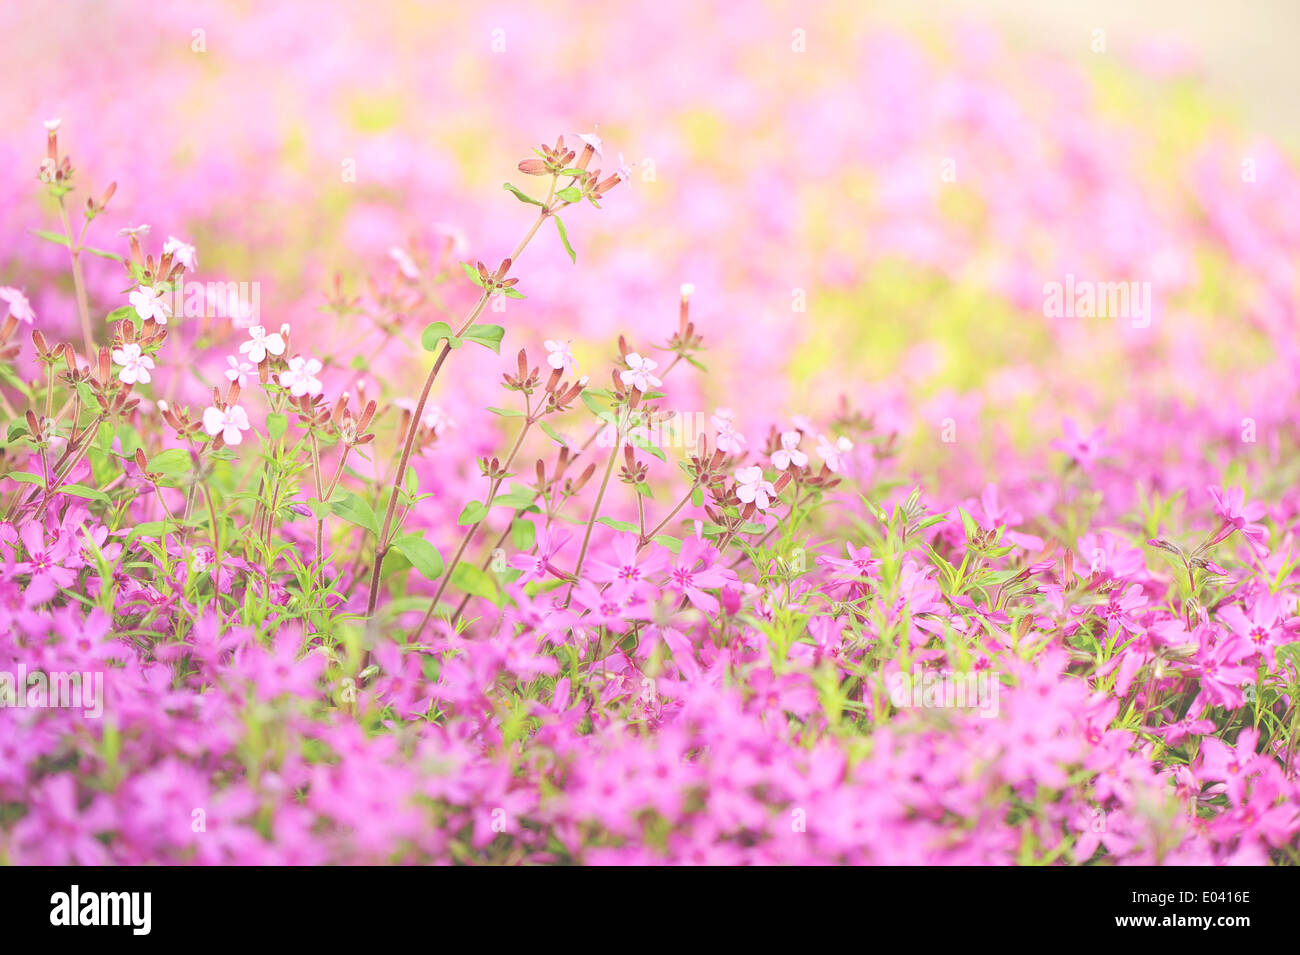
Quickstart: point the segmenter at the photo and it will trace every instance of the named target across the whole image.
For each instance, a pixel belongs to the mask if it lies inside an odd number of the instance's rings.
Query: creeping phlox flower
[[[143,354],[141,346],[137,343],[126,343],[120,348],[113,350],[112,357],[115,363],[122,366],[118,374],[119,379],[126,384],[145,384],[151,381],[150,371],[155,367],[154,361],[150,356]]]
[[[128,295],[129,304],[134,307],[138,316],[144,321],[152,320],[159,325],[166,325],[171,314],[170,304],[166,300],[167,291],[159,287],[139,286]]]
[[[633,352],[626,355],[625,360],[629,368],[620,372],[620,379],[624,384],[643,392],[662,385],[662,380],[653,375],[652,371],[658,367],[658,363]]]
[[[1257,521],[1265,515],[1265,508],[1259,503],[1246,504],[1243,488],[1225,489],[1212,485],[1208,491],[1214,503],[1214,511],[1225,523],[1209,543],[1214,544],[1225,539],[1235,531],[1240,531],[1257,557],[1268,557],[1269,530]]]
[[[772,465],[779,470],[786,470],[791,467],[800,468],[805,467],[809,460],[807,454],[797,449],[803,435],[798,431],[785,431],[780,436],[781,448],[771,455]]]
[[[740,469],[735,473],[736,483],[736,494],[740,501],[747,504],[752,503],[758,510],[766,510],[771,504],[772,499],[776,497],[776,490],[773,484],[764,478],[763,469],[758,466],[753,466]]]
[[[0,287],[0,302],[4,303],[7,309],[7,316],[30,325],[35,320],[35,314],[29,302],[24,293],[13,287]]]
[[[223,409],[213,406],[205,409],[202,420],[204,429],[212,437],[221,436],[227,445],[239,445],[242,441],[242,433],[250,429],[251,425],[247,412],[241,405],[233,405]]]
[[[302,356],[296,356],[288,361],[288,369],[280,373],[279,378],[280,384],[289,390],[294,397],[309,395],[314,396],[323,392],[323,384],[317,376],[322,370],[322,363],[316,359],[308,359]]]
[[[246,355],[255,364],[261,364],[269,356],[278,357],[284,354],[286,347],[284,339],[280,333],[268,333],[266,327],[261,325],[254,325],[248,329],[250,340],[241,344],[238,351]]]

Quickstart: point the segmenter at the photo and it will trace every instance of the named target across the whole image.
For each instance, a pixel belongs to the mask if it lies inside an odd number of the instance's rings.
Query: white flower
[[[739,453],[746,443],[746,438],[734,429],[731,410],[727,409],[718,409],[712,417],[711,422],[717,433],[716,443],[717,449],[726,453]]]
[[[689,299],[693,294],[695,290],[695,287],[693,283],[683,283],[680,288],[681,296],[683,300]]]
[[[223,372],[230,382],[236,382],[241,389],[246,388],[248,377],[255,372],[255,366],[241,361],[234,356],[228,356],[227,361],[229,367]]]
[[[786,431],[781,434],[781,449],[772,454],[771,459],[773,466],[780,470],[787,470],[792,464],[796,467],[805,467],[808,462],[808,456],[797,449],[802,434],[798,431]]]
[[[388,251],[389,256],[397,263],[399,269],[408,279],[415,280],[420,277],[420,272],[411,256],[403,249],[397,246],[393,246]]]
[[[650,388],[661,385],[662,381],[650,373],[659,365],[650,358],[644,358],[637,353],[630,353],[625,357],[630,370],[621,371],[620,376],[622,382],[644,392]]]
[[[112,358],[116,364],[123,366],[118,378],[125,384],[147,383],[151,381],[150,371],[155,367],[153,359],[143,354],[141,346],[137,343],[129,343],[112,352]]]
[[[825,435],[819,435],[818,440],[817,454],[824,460],[828,469],[832,472],[839,472],[843,465],[842,456],[853,450],[854,446],[850,440],[844,437],[838,437],[832,445]]]
[[[12,287],[0,287],[0,300],[8,305],[8,315],[27,324],[32,324],[35,319],[35,315],[28,300],[20,290]]]
[[[126,237],[147,235],[150,231],[150,227],[147,223],[136,226],[129,226],[119,230],[119,235]]]
[[[247,413],[240,405],[234,405],[223,410],[213,406],[206,409],[203,415],[203,428],[211,436],[221,435],[227,445],[239,445],[242,440],[242,433],[251,427]]]
[[[765,510],[771,505],[771,498],[776,497],[776,491],[772,483],[764,480],[762,468],[757,466],[741,469],[736,472],[737,485],[736,490],[737,497],[744,503],[753,503],[760,510]]]
[[[61,118],[54,118],[44,121],[43,125],[48,131],[52,133],[58,130],[61,125]]]
[[[163,246],[162,251],[164,255],[173,254],[173,260],[180,263],[188,270],[192,271],[197,268],[197,254],[195,246],[184,242],[173,236],[169,236]]]
[[[620,181],[627,181],[631,175],[631,165],[625,163],[623,155],[620,151],[619,156],[619,163],[617,173]]]
[[[554,369],[560,370],[565,369],[576,370],[577,364],[571,353],[570,341],[560,342],[553,340],[545,340],[544,345],[548,352],[547,359],[548,365]]]
[[[577,138],[582,141],[585,145],[590,146],[598,156],[602,155],[603,142],[597,134],[598,124],[593,129],[591,133],[585,134],[579,134]]]
[[[322,369],[322,363],[316,359],[307,359],[301,356],[296,356],[290,360],[288,369],[279,375],[280,384],[289,390],[294,397],[320,394],[323,389],[322,383],[316,376]]]
[[[259,364],[266,359],[267,355],[278,356],[282,355],[286,348],[284,340],[280,334],[274,333],[268,335],[265,326],[255,325],[249,329],[250,341],[242,343],[239,348],[240,352],[247,355],[254,364]]]
[[[171,314],[171,307],[165,300],[166,291],[159,287],[151,287],[139,286],[129,294],[129,302],[135,309],[139,317],[146,321],[152,319],[159,325],[166,325]]]

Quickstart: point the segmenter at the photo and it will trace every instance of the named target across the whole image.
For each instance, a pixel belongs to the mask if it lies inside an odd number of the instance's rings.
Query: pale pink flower
[[[135,309],[138,316],[145,321],[152,319],[159,325],[166,325],[172,309],[165,299],[166,291],[159,287],[151,287],[139,286],[129,294],[129,302]]]
[[[848,454],[853,448],[852,442],[844,437],[838,437],[833,443],[824,435],[819,435],[816,453],[825,463],[827,468],[834,473],[838,473],[843,466],[843,456]]]
[[[289,368],[279,375],[280,384],[289,390],[294,397],[320,394],[323,389],[322,383],[317,376],[323,368],[321,362],[316,359],[307,359],[301,356],[296,356],[288,362]]]
[[[760,510],[766,510],[771,504],[771,499],[775,497],[777,493],[772,483],[764,479],[762,467],[757,466],[737,470],[735,477],[737,482],[736,493],[738,498],[744,503],[753,503]]]
[[[241,344],[239,350],[242,354],[246,354],[254,364],[260,364],[269,355],[278,357],[284,353],[286,345],[284,340],[280,333],[272,333],[268,335],[265,326],[256,325],[249,328],[250,340]]]
[[[119,348],[112,351],[112,358],[116,364],[123,366],[118,376],[121,381],[126,384],[145,384],[151,381],[150,371],[155,367],[153,359],[143,353],[141,346],[137,343],[128,343]]]
[[[213,406],[206,409],[203,415],[203,428],[211,436],[221,435],[227,445],[239,445],[242,440],[242,432],[249,430],[251,426],[247,413],[240,405],[234,405],[223,410]]]
[[[35,314],[30,305],[29,301],[21,291],[12,287],[0,287],[0,302],[4,302],[8,307],[7,314],[17,320],[31,325],[35,318]]]
[[[241,389],[246,388],[248,379],[256,370],[254,365],[241,361],[234,356],[228,356],[227,360],[228,368],[224,370],[225,377],[232,382],[236,382]]]
[[[781,448],[771,455],[772,465],[779,470],[786,470],[792,466],[801,468],[806,466],[808,462],[807,454],[797,449],[803,435],[798,431],[786,431],[781,434]]]
[[[577,364],[571,352],[570,341],[545,340],[544,345],[548,353],[547,362],[550,367],[557,370],[567,369],[572,371],[577,369]]]
[[[163,255],[172,254],[173,261],[181,263],[187,270],[194,271],[197,267],[197,252],[195,246],[185,242],[173,236],[169,236],[162,247]]]
[[[711,422],[717,433],[716,440],[716,448],[726,453],[740,453],[746,443],[744,435],[735,430],[730,409],[718,409],[711,418]]]
[[[627,355],[626,359],[629,369],[621,372],[620,377],[623,383],[643,392],[647,391],[662,384],[662,380],[650,373],[659,365],[654,360],[643,357],[634,352]]]

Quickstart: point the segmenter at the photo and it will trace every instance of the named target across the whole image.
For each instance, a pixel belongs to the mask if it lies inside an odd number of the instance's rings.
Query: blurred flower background
[[[555,242],[530,249],[524,271],[529,299],[510,302],[505,324],[535,338],[572,338],[581,365],[617,330],[659,340],[671,328],[679,284],[694,283],[696,314],[707,336],[728,346],[714,355],[702,408],[742,391],[749,427],[784,414],[826,412],[844,392],[905,434],[908,460],[976,480],[1005,447],[1031,450],[1060,433],[1064,416],[1123,432],[1152,422],[1154,403],[1174,402],[1227,428],[1252,415],[1264,427],[1294,377],[1290,342],[1300,190],[1288,155],[1256,129],[1270,125],[1261,89],[1232,106],[1200,55],[1172,7],[1141,25],[1089,5],[1025,21],[1020,4],[998,4],[992,17],[955,6],[910,19],[904,3],[869,16],[861,4],[609,4],[189,3],[172,5],[69,2],[52,14],[34,4],[7,4],[0,14],[11,78],[0,97],[4,246],[0,260],[6,282],[45,268],[59,281],[31,281],[37,311],[55,323],[74,314],[63,250],[24,233],[49,215],[30,175],[40,157],[42,120],[57,117],[83,183],[120,188],[102,233],[143,222],[198,246],[198,279],[259,283],[266,324],[288,321],[339,360],[326,369],[331,389],[350,388],[371,369],[348,367],[363,330],[319,311],[334,271],[360,293],[365,273],[394,265],[389,252],[453,233],[464,241],[464,258],[497,259],[511,248],[526,215],[499,186],[534,141],[599,127],[606,168],[632,163],[632,186],[602,213],[570,223],[583,261],[576,273]],[[1152,323],[1043,316],[1043,284],[1072,275],[1100,282],[1139,281],[1152,285]],[[104,313],[116,306],[120,271],[106,260],[89,265],[93,299]],[[399,389],[416,390],[423,359],[416,351],[383,373]],[[461,423],[473,426],[482,395],[447,396]],[[217,350],[198,367],[215,381],[225,358]],[[944,419],[956,423],[956,441],[939,441]]]
[[[56,205],[39,179],[49,121],[72,162],[79,202],[118,189],[88,244],[124,256],[133,237],[185,259],[187,280],[257,289],[233,316],[169,323],[159,362],[122,341],[111,387],[141,386],[97,453],[117,471],[59,516],[15,477],[0,626],[15,655],[56,657],[76,641],[44,641],[47,626],[123,662],[115,706],[134,727],[120,767],[97,750],[76,766],[76,783],[53,752],[88,752],[80,725],[26,735],[0,802],[15,805],[9,858],[252,861],[1296,861],[1299,96],[1287,48],[1298,35],[1294,4],[10,2],[0,7],[0,288],[24,290],[49,341],[82,347],[67,248],[32,231],[56,228]],[[488,519],[479,456],[500,455],[516,432],[499,389],[518,349],[607,389],[613,360],[644,395],[664,373],[685,287],[707,374],[685,368],[664,388],[733,452],[718,480],[686,486],[676,466],[686,450],[624,483],[673,490],[646,504],[634,493],[577,515],[543,514],[507,566],[493,569],[511,589],[465,633],[441,621],[419,642],[451,574],[401,565],[369,580],[375,515],[342,514],[324,539],[304,479],[290,502],[269,493],[289,546],[260,565],[256,449],[281,447],[258,388],[378,401],[375,442],[348,460],[347,483],[383,511],[404,410],[412,409],[430,364],[424,326],[459,319],[480,296],[456,264],[508,256],[535,213],[501,187],[529,183],[517,163],[562,135],[599,144],[603,172],[629,175],[598,209],[564,211],[576,264],[549,226],[510,272],[524,298],[494,297],[488,319],[506,329],[502,353],[469,347],[434,385],[424,423],[438,446],[415,456],[407,531],[442,556],[484,523],[504,543],[536,495],[515,496]],[[237,454],[202,452],[246,560],[167,551],[168,523],[183,497],[128,450],[131,423],[158,433],[148,456],[188,451],[161,425],[163,404],[193,409]],[[999,719],[935,718],[880,695],[879,680],[918,661],[1004,676],[1009,698]],[[84,517],[101,504],[121,565],[54,566]],[[594,543],[577,610],[546,601],[576,523]],[[134,283],[109,256],[84,261],[91,316],[112,314]],[[4,393],[42,397],[44,374],[26,328]],[[717,549],[690,534],[703,523],[703,483],[737,513]],[[188,806],[229,798],[222,839],[190,842]],[[35,414],[15,427],[4,463],[37,462]],[[261,731],[277,697],[312,707],[313,719]],[[810,458],[810,469],[761,527],[743,527]],[[601,595],[640,557],[651,565],[617,603]],[[112,592],[82,621],[76,574]],[[530,434],[521,462],[557,453],[554,435]],[[131,525],[159,522],[162,546],[141,551]],[[46,839],[82,811],[86,840]],[[777,550],[736,557],[738,534]],[[238,382],[242,407],[211,391]]]

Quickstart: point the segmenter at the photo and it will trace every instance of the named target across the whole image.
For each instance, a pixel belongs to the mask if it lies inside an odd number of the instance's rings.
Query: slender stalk
[[[425,381],[412,418],[412,425],[408,430],[399,458],[381,532],[378,537],[372,572],[367,605],[367,617],[373,616],[377,606],[383,564],[389,549],[389,538],[403,481],[412,451],[418,423],[422,416],[431,389],[451,349],[450,342],[445,342]],[[556,179],[553,175],[546,202],[528,231],[509,257],[513,267],[544,221],[567,202],[552,208]],[[485,289],[455,334],[459,339],[478,318],[491,298],[491,292]]]

